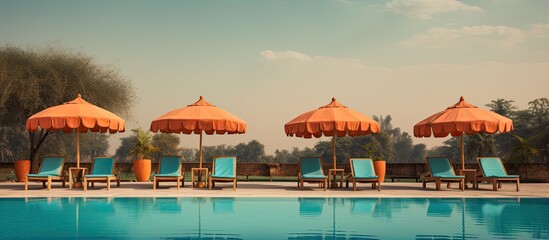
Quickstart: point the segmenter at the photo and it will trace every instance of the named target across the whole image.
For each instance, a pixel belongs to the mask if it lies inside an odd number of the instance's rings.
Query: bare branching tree
[[[115,67],[97,64],[93,58],[81,53],[54,47],[42,49],[23,49],[13,46],[0,47],[0,126],[4,127],[24,129],[26,120],[32,115],[46,108],[72,100],[80,93],[89,102],[119,115],[126,119],[131,117],[131,110],[137,99],[134,88],[129,80],[125,79]],[[29,132],[29,147],[27,147],[34,171],[36,170],[37,154],[47,137],[53,133],[46,130],[42,130],[35,132]]]

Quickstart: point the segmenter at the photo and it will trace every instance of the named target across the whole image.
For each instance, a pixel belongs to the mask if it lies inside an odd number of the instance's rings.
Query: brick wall
[[[242,176],[271,176],[275,177],[280,176],[297,176],[299,164],[294,164],[282,163],[278,164],[256,163],[237,163],[237,175]],[[549,182],[549,164],[545,163],[534,163],[532,164],[524,165],[504,164],[509,174],[519,174],[523,180],[539,182]],[[423,163],[387,163],[386,179],[391,180],[391,177],[415,177],[419,178],[427,174],[427,166]],[[119,173],[132,173],[133,163],[116,163],[116,171]],[[0,163],[0,173],[6,173],[13,172],[13,163]],[[191,168],[196,168],[200,165],[197,163],[183,163],[184,170],[189,172]],[[336,167],[344,169],[346,174],[350,173],[349,164],[338,164]],[[326,163],[323,165],[325,173],[328,173],[328,169],[333,167],[333,163]],[[466,164],[466,168],[479,170],[478,164]],[[69,162],[65,164],[65,170],[76,165],[75,163]],[[158,163],[152,163],[153,172],[157,172]],[[81,163],[81,167],[91,167],[91,163]],[[211,163],[203,163],[203,167],[211,169]],[[457,171],[461,166],[458,164],[453,166]]]

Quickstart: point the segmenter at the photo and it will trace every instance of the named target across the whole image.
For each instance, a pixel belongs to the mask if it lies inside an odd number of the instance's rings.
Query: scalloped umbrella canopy
[[[39,128],[51,131],[62,131],[68,133],[73,131],[77,132],[77,151],[76,155],[77,167],[79,167],[80,155],[79,149],[80,139],[80,133],[84,133],[88,131],[105,133],[107,131],[111,133],[121,132],[125,132],[125,121],[116,115],[104,109],[84,101],[79,93],[75,99],[66,103],[48,108],[31,116],[26,122],[26,129],[29,131],[37,131]]]
[[[380,129],[379,123],[368,117],[337,102],[335,98],[332,98],[332,100],[329,104],[308,112],[302,114],[285,124],[284,128],[287,136],[293,136],[307,138],[326,136],[332,136],[332,142],[334,169],[336,168],[335,139],[335,135],[342,137],[346,135],[355,136],[379,133]]]
[[[449,135],[454,136],[461,136],[461,156],[462,170],[464,167],[464,153],[463,134],[470,135],[478,133],[489,133],[489,134],[509,132],[513,130],[513,124],[512,120],[508,118],[491,111],[479,108],[465,101],[462,95],[458,103],[448,107],[448,108],[425,119],[414,125],[414,137],[429,137],[432,135],[436,138],[445,137]]]
[[[206,133],[207,135],[220,134],[242,134],[246,132],[247,124],[245,121],[209,103],[201,96],[200,96],[199,100],[191,105],[168,112],[157,118],[151,122],[150,130],[153,132],[171,133],[196,134],[200,134],[200,149],[199,159],[200,167],[202,167],[202,132]]]

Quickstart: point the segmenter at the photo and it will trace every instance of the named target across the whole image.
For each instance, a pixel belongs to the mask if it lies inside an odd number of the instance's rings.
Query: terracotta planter
[[[14,166],[16,177],[18,182],[22,182],[26,180],[27,176],[26,175],[30,173],[30,168],[31,164],[30,160],[15,160]]]
[[[376,175],[379,177],[380,181],[380,182],[384,182],[386,173],[386,161],[382,160],[378,160],[373,162]]]
[[[150,178],[151,170],[151,160],[147,159],[141,159],[139,160],[134,160],[134,172],[136,180],[136,181],[141,182],[148,182]]]

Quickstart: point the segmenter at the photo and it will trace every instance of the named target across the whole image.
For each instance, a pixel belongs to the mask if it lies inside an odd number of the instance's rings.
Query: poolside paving
[[[239,181],[237,191],[233,190],[231,184],[218,183],[211,191],[206,188],[192,188],[188,181],[183,188],[177,190],[174,183],[161,183],[160,188],[156,190],[152,190],[152,182],[139,183],[135,182],[122,182],[120,187],[116,187],[116,184],[111,185],[111,189],[107,191],[105,183],[98,183],[95,188],[89,188],[87,192],[79,189],[62,188],[60,183],[54,183],[51,191],[42,188],[41,183],[30,183],[28,192],[23,190],[24,184],[16,182],[0,182],[0,197],[122,197],[375,197],[439,197],[443,198],[450,197],[501,198],[514,197],[549,197],[549,183],[529,183],[520,185],[520,192],[515,191],[515,184],[504,184],[499,191],[492,191],[490,184],[480,184],[480,189],[467,189],[463,192],[457,188],[457,184],[449,188],[443,187],[441,191],[436,191],[433,184],[428,184],[426,189],[422,188],[422,183],[399,182],[395,183],[384,183],[382,191],[372,190],[369,184],[361,184],[356,192],[349,188],[329,189],[325,191],[316,184],[306,184],[304,190],[298,190],[296,182],[247,182]]]

